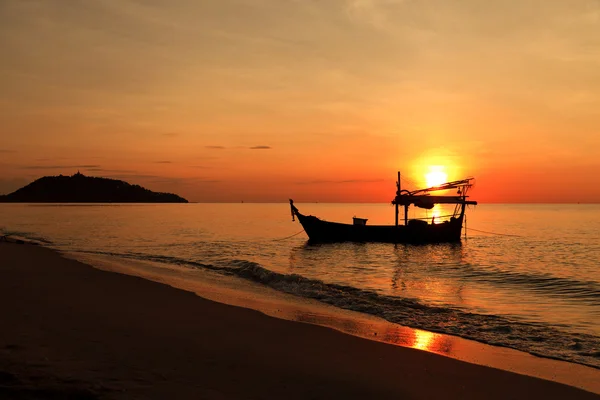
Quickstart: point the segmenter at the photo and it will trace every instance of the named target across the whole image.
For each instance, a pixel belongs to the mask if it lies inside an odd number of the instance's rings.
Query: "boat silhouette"
[[[472,186],[473,177],[445,183],[432,187],[410,191],[401,189],[400,184],[400,173],[398,172],[397,190],[396,195],[392,202],[395,206],[395,225],[367,225],[367,219],[354,217],[352,224],[325,221],[315,216],[302,214],[290,199],[292,219],[296,216],[308,236],[311,243],[344,242],[376,242],[421,244],[430,243],[459,242],[461,238],[461,233],[467,205],[477,205],[476,201],[468,200],[467,192]],[[441,217],[408,219],[408,210],[410,206],[427,209],[431,209],[437,204],[455,204],[454,213]],[[457,189],[457,195],[437,195],[433,193]],[[399,207],[404,207],[404,218],[403,225],[399,223]]]

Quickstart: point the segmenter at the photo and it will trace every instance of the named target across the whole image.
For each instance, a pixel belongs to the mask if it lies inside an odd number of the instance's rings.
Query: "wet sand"
[[[541,398],[598,399],[598,395],[557,383],[472,364],[417,350],[366,340],[323,327],[276,319],[252,310],[222,304],[203,299],[192,293],[135,277],[98,270],[76,261],[64,258],[54,251],[38,246],[0,242],[0,303],[2,307],[0,333],[0,398],[108,398],[113,399],[150,398],[293,398],[413,398],[480,399]]]

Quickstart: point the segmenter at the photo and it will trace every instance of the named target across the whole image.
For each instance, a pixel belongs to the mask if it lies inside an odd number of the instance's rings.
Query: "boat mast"
[[[459,189],[461,193],[460,194],[461,198],[462,197],[461,211],[460,218],[462,219],[464,217],[467,204],[466,197],[468,196],[466,196],[469,186],[468,184]]]
[[[398,226],[398,221],[399,207],[397,201],[395,203],[395,226]],[[397,186],[396,199],[397,199],[400,194],[400,173],[398,170],[398,179],[396,185]]]

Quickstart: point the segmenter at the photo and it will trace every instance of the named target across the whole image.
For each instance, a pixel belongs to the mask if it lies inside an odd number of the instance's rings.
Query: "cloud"
[[[112,178],[124,180],[135,179],[156,179],[163,178],[162,176],[146,174],[138,174],[132,173],[130,174],[121,174],[111,175]]]
[[[304,181],[296,182],[296,184],[343,184],[364,183],[376,183],[385,181],[382,179],[350,179],[348,180],[322,180]]]
[[[225,147],[223,146],[205,146],[205,148],[210,149],[214,149],[218,150],[225,149]]]
[[[127,173],[121,174],[110,175],[111,178],[124,180],[134,184],[139,183],[137,180],[152,184],[184,184],[207,183],[217,183],[222,181],[207,177],[175,177],[136,173]]]
[[[160,178],[153,179],[149,181],[153,184],[168,184],[172,185],[175,184],[179,185],[184,184],[213,183],[218,183],[222,181],[214,179],[209,178],[199,177],[183,178],[171,177],[158,177]]]
[[[56,162],[59,160],[66,160],[70,157],[54,157],[50,158],[36,158],[35,161],[44,162]],[[92,158],[97,158],[95,157],[89,157]]]
[[[95,168],[86,168],[86,171],[93,172],[97,172],[116,173],[136,173],[136,171],[134,170],[113,169],[108,169],[97,167],[93,167]]]
[[[365,23],[370,25],[377,29],[386,29],[390,27],[390,16],[398,12],[398,7],[404,4],[406,0],[348,0],[346,3],[346,13],[348,18],[355,23]]]
[[[34,165],[30,166],[26,166],[20,167],[20,169],[31,170],[57,169],[70,169],[79,168],[83,169],[100,168],[100,166],[98,165]]]
[[[173,162],[171,161],[156,161],[153,163],[162,164],[170,164]]]
[[[271,149],[271,147],[270,146],[258,145],[260,146],[256,146],[250,147],[250,149],[255,150]]]
[[[16,153],[16,151],[14,150],[4,149],[0,149],[0,154]]]

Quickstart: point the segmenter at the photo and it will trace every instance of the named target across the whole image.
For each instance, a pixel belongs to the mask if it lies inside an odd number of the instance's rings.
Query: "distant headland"
[[[43,177],[7,195],[0,195],[0,202],[65,203],[187,203],[187,200],[175,194],[170,193],[154,192],[137,185],[133,185],[120,180],[97,177],[88,177],[78,172],[71,176],[49,176]]]

